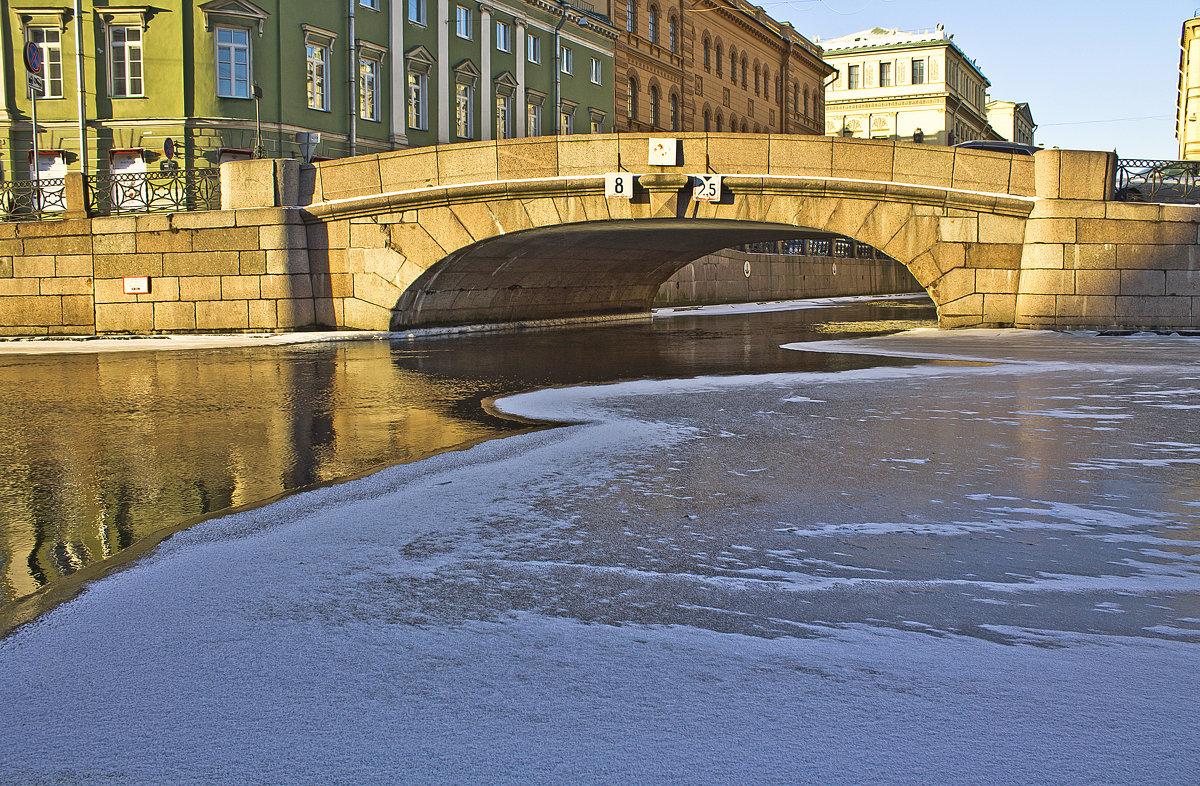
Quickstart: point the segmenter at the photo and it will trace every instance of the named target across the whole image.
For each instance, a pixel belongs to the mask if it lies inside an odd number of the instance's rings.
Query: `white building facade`
[[[987,110],[989,81],[976,64],[959,49],[940,24],[936,30],[912,33],[893,29],[874,28],[823,42],[825,60],[839,70],[826,92],[826,135],[881,139],[947,145],[978,139],[998,140],[1002,137],[989,125]]]

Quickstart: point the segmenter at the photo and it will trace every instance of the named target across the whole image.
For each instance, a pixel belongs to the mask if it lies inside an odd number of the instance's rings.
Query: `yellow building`
[[[821,42],[827,62],[839,70],[836,79],[826,90],[826,135],[922,142],[944,146],[977,139],[997,140],[1001,138],[987,123],[987,89],[991,84],[978,67],[953,43],[953,37],[940,24],[935,31],[913,32],[876,28]]]
[[[986,108],[989,125],[1002,137],[1008,141],[1031,146],[1035,145],[1034,136],[1037,126],[1034,121],[1028,103],[994,100],[987,103]]]
[[[1177,114],[1176,135],[1179,142],[1179,159],[1184,160],[1200,160],[1200,16],[1187,20],[1183,25],[1181,37],[1180,71],[1177,104]]]

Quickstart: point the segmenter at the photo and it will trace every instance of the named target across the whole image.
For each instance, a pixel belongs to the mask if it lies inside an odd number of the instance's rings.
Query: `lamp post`
[[[252,92],[255,103],[256,117],[256,130],[254,147],[252,153],[252,158],[263,158],[263,147],[261,134],[260,113],[260,101],[263,96],[263,91],[258,83],[254,83]]]

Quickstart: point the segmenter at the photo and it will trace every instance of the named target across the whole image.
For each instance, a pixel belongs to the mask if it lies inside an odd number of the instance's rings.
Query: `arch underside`
[[[838,235],[817,229],[765,222],[709,219],[641,219],[585,222],[544,227],[491,237],[458,250],[429,268],[407,288],[392,311],[391,328],[589,318],[647,314],[659,287],[687,263],[714,252],[739,244],[808,238],[832,238]]]

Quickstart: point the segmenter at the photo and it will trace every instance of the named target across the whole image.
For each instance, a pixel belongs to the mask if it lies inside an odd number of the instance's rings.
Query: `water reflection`
[[[245,349],[127,352],[87,355],[0,356],[0,604],[7,604],[83,567],[130,548],[138,539],[211,512],[268,500],[289,490],[359,475],[376,467],[417,460],[441,451],[514,432],[524,426],[490,416],[479,407],[483,398],[535,387],[649,377],[853,368],[879,364],[876,358],[798,353],[779,349],[782,342],[934,324],[933,306],[924,302],[871,304],[734,316],[680,316],[650,323],[527,333]]]

